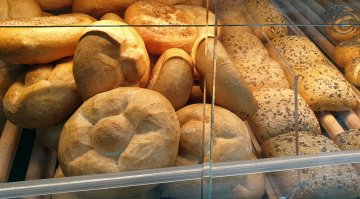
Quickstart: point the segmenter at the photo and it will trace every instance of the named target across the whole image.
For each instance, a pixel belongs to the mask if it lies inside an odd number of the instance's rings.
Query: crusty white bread
[[[122,86],[135,86],[146,87],[148,83],[150,74],[150,66],[149,57],[143,41],[135,29],[122,22],[111,20],[101,20],[94,23],[84,31],[78,43],[74,58],[74,77],[79,91],[84,101],[98,93],[103,92]],[[103,27],[103,25],[110,25],[115,27]]]
[[[160,55],[168,49],[173,48],[179,48],[184,50],[188,53],[190,53],[193,45],[198,35],[198,29],[194,26],[195,22],[193,18],[189,16],[186,12],[173,6],[157,1],[143,0],[135,3],[128,7],[125,13],[124,19],[127,24],[132,25],[139,25],[134,27],[138,32],[144,41],[147,49],[149,53]],[[163,27],[159,27],[160,24]]]
[[[42,10],[37,0],[1,0],[0,3],[0,20],[11,19],[21,18],[34,17],[38,17],[42,16]]]

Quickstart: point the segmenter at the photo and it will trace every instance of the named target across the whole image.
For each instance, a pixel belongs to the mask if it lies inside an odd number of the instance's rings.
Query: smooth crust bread
[[[182,49],[188,53],[190,53],[193,45],[198,35],[198,31],[195,25],[195,20],[184,11],[173,6],[154,0],[142,0],[144,1],[139,1],[129,6],[125,13],[124,19],[127,24],[132,25],[139,25],[134,27],[142,37],[149,53],[160,55],[168,49],[173,48],[178,48]],[[160,25],[164,27],[159,27]],[[155,25],[157,26],[150,26]]]
[[[193,87],[194,77],[194,68],[190,57],[184,50],[173,48],[166,51],[162,54],[152,70],[149,84],[148,84],[147,88],[158,92],[164,95],[170,102],[173,106],[175,110],[182,108],[188,100]]]
[[[117,21],[124,22],[124,21],[120,16],[115,13],[107,13],[103,15],[100,19],[101,20],[113,20]]]
[[[7,64],[1,61],[0,62],[0,97],[2,100],[9,88],[16,80],[21,74],[25,72],[28,68],[27,66],[19,65],[15,65]]]
[[[338,41],[346,41],[350,39],[360,33],[360,31],[359,26],[357,26],[360,22],[360,18],[356,12],[353,9],[346,5],[332,5],[326,10],[325,15],[325,21],[328,26],[326,26],[326,32],[327,32],[329,36]],[[330,25],[335,25],[333,26]]]
[[[256,112],[258,108],[258,104],[246,82],[240,73],[238,68],[234,65],[226,51],[220,42],[217,42],[216,56],[216,66],[215,103],[219,106],[221,106],[231,111],[243,120],[245,120],[253,116]],[[202,78],[206,78],[206,90],[210,92],[212,91],[212,85],[214,42],[214,38],[210,35],[207,40],[208,44],[207,54],[204,53],[206,48],[205,41],[206,35],[203,35],[198,38],[194,45],[191,56],[196,69]]]
[[[110,20],[103,20],[94,23],[84,31],[78,43],[74,58],[74,77],[80,93],[84,101],[98,93],[103,92],[122,86],[134,87],[135,86],[146,87],[148,83],[150,74],[150,66],[149,57],[143,41],[135,29],[122,22]],[[104,25],[113,27],[101,27]]]
[[[21,18],[34,17],[41,17],[42,15],[42,10],[37,0],[1,0],[0,3],[0,20],[13,19]]]
[[[133,87],[120,87],[110,91],[98,94],[83,103],[70,118],[65,124],[60,136],[58,153],[60,166],[66,176],[74,176],[139,170],[166,167],[171,167],[174,163],[178,152],[180,133],[180,127],[178,118],[170,102],[163,96],[159,93],[148,89]]]
[[[340,44],[335,47],[333,60],[335,61],[337,65],[343,68],[352,60],[357,57],[360,57],[360,35],[358,35],[346,41],[340,43]]]
[[[49,16],[47,17],[38,17],[15,19],[0,21],[0,26],[8,26],[10,27],[0,29],[0,60],[12,64],[39,64],[48,63],[65,57],[74,55],[78,40],[85,29],[85,27],[32,27],[24,29],[22,28],[11,28],[11,26],[75,26],[88,25],[92,23],[92,21],[86,18],[80,17],[67,17]]]
[[[272,26],[270,25],[277,24],[286,24],[286,22],[283,15],[282,14],[273,4],[266,0],[244,0],[243,4],[254,19],[256,24],[267,24],[270,26],[260,26],[262,27],[254,26],[253,28],[256,36],[263,40],[267,40],[267,36],[269,39],[273,39],[278,37],[282,37],[288,34],[288,31],[287,26]],[[261,30],[265,33],[265,37],[261,31]]]
[[[336,165],[332,166],[318,167],[300,169],[300,182],[298,182],[298,170],[293,170],[270,173],[272,179],[277,182],[277,186],[282,192],[284,197],[291,198],[322,198],[320,199],[334,198],[338,199],[343,198],[357,198],[360,189],[358,177],[354,169],[351,165]],[[340,151],[339,147],[327,137],[321,135],[317,135],[307,132],[303,132],[299,131],[299,155],[322,153],[327,152]],[[291,133],[280,135],[264,142],[261,147],[263,156],[267,158],[289,156],[293,156],[296,154],[295,139],[295,133],[291,131]]]
[[[48,65],[40,65],[30,68],[27,72],[20,76],[16,82],[10,87],[4,98],[4,111],[6,116],[10,122],[19,127],[26,128],[40,128],[49,126],[58,123],[77,108],[79,107],[82,101],[77,89],[73,76],[72,67],[73,65],[71,57],[61,60],[56,66]]]
[[[205,104],[192,104],[181,109],[176,112],[179,118],[180,126],[180,136],[179,153],[175,163],[176,166],[182,166],[198,164],[202,164],[202,156],[204,156],[204,162],[210,162],[210,146],[211,112],[211,104]],[[246,160],[251,160],[251,142],[250,135],[244,122],[233,113],[221,107],[214,106],[214,120],[212,162],[222,162]],[[241,176],[239,177],[218,178],[213,180],[213,187],[212,194],[218,198],[225,198],[235,193],[244,196],[250,196],[260,192],[264,190],[263,184],[265,180],[261,177],[250,179],[250,176]],[[194,181],[189,181],[173,183],[169,183],[161,185],[163,192],[173,198],[199,198],[201,187],[201,181]],[[259,185],[255,182],[259,180]],[[205,126],[202,122],[205,121]],[[203,126],[206,129],[203,131]],[[204,185],[207,184],[205,180]]]
[[[84,13],[88,14],[96,18],[99,18],[106,13],[111,12],[115,13],[121,16],[123,16],[124,13],[127,8],[131,5],[139,1],[140,0],[128,0],[124,1],[112,0],[102,0],[98,1],[92,0],[91,1],[87,0],[75,0],[72,8],[73,12],[77,12]],[[186,0],[157,0],[160,2],[172,5],[186,2]]]
[[[75,0],[37,0],[39,3],[42,10],[61,10],[71,8]]]
[[[324,64],[306,63],[308,64],[301,64],[293,66],[292,67],[293,70],[298,77],[297,84],[298,92],[301,96],[311,108],[314,111],[341,111],[353,109],[357,106],[356,97],[355,93],[350,84],[343,75],[336,69]],[[290,81],[291,85],[293,85],[293,81]]]
[[[306,131],[310,132],[314,134],[320,134],[321,132],[319,122],[318,122],[314,113],[301,96],[298,96],[298,124],[296,128],[295,113],[296,115],[295,106],[295,94],[293,90],[289,89],[268,89],[263,89],[254,91],[254,95],[257,100],[259,104],[259,109],[253,117],[248,120],[259,142],[262,143],[268,139],[282,134],[288,133],[295,130],[297,127],[299,131]]]
[[[346,65],[344,70],[346,78],[353,84],[357,86],[360,86],[360,57],[356,57],[358,58],[355,58],[348,63]]]

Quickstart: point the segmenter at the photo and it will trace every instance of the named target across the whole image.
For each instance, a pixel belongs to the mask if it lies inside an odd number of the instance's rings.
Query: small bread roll
[[[240,32],[241,33],[253,33],[253,30],[251,26],[248,26],[250,20],[247,12],[242,5],[241,2],[237,1],[226,0],[220,2],[218,14],[219,20],[224,25],[222,28],[222,33],[225,33],[236,36],[241,36]]]
[[[41,65],[30,68],[27,72],[20,76],[16,82],[9,88],[4,98],[4,112],[9,121],[15,125],[24,128],[40,128],[53,125],[59,122],[79,107],[82,101],[76,86],[73,75],[72,66],[73,68],[72,57],[61,60],[56,66],[48,65]]]
[[[350,62],[346,64],[345,69],[345,75],[347,79],[348,80],[352,83],[357,86],[360,86],[360,57],[356,57],[358,58],[355,58]]]
[[[193,45],[198,35],[198,31],[195,26],[195,20],[184,11],[173,6],[154,0],[153,1],[147,0],[139,1],[129,6],[125,13],[124,19],[127,24],[132,25],[139,25],[134,27],[139,33],[143,39],[149,53],[160,55],[167,50],[171,48],[178,48],[182,49],[188,53],[190,53]],[[149,25],[157,25],[155,26],[147,26]]]
[[[7,64],[1,61],[0,62],[0,97],[2,100],[6,93],[9,88],[16,80],[21,74],[25,72],[28,67],[21,65],[15,65]]]
[[[174,109],[170,103],[164,96],[157,92],[147,89],[135,87],[120,87],[109,91],[98,94],[83,103],[70,118],[65,124],[60,136],[58,153],[59,155],[59,163],[66,177],[67,176],[74,176],[139,170],[156,168],[169,167],[174,164],[178,152],[180,133],[179,121]]]
[[[360,22],[360,18],[356,12],[353,9],[346,5],[332,5],[326,10],[325,15],[325,21],[328,26],[326,26],[326,31],[329,35],[329,36],[338,41],[346,41],[350,39],[360,33],[360,30],[358,25]]]
[[[42,10],[37,0],[1,0],[0,3],[0,20],[12,19],[23,18],[34,17],[38,17],[42,16]]]
[[[290,198],[310,198],[325,199],[334,198],[338,199],[343,198],[355,198],[359,195],[360,185],[359,180],[355,170],[351,165],[336,165],[332,166],[327,166],[307,168],[300,169],[299,173],[297,169],[292,170],[269,173],[270,177],[275,181],[276,181],[275,188],[280,189],[283,197]],[[290,156],[295,156],[296,152],[295,142],[296,144],[295,132],[281,135],[272,138],[264,142],[261,147],[263,156],[267,158]],[[327,152],[340,151],[339,147],[327,137],[321,135],[317,135],[307,132],[303,132],[299,131],[299,154],[301,155],[323,153]]]
[[[194,19],[195,23],[196,26],[197,24],[198,34],[200,35],[209,33],[215,35],[215,29],[216,19],[215,14],[210,11],[207,12],[206,8],[200,6],[180,5],[176,5],[175,7],[180,9],[184,11]],[[221,27],[219,22],[218,24],[217,33],[217,37],[219,37],[221,33]],[[205,26],[208,25],[208,27]]]
[[[39,3],[42,10],[61,10],[71,8],[75,0],[37,0]]]
[[[58,145],[61,132],[64,125],[71,115],[69,115],[59,122],[53,125],[47,127],[41,128],[37,128],[36,130],[36,134],[39,139],[42,143],[43,145],[52,150],[57,151],[58,151]]]
[[[243,120],[252,117],[256,112],[258,108],[257,102],[247,84],[240,73],[238,68],[234,65],[226,51],[220,42],[217,42],[216,49],[216,66],[215,103],[219,106],[221,106],[231,111]],[[206,35],[202,35],[197,40],[194,45],[191,56],[196,69],[202,78],[206,78],[206,90],[210,92],[212,91],[212,82],[214,49],[214,38],[210,35],[207,40],[207,54],[205,54],[206,47],[205,42]]]
[[[248,120],[259,142],[262,143],[268,139],[282,134],[288,133],[295,130],[296,126],[295,117],[296,112],[295,107],[295,92],[290,89],[272,89],[263,89],[254,91],[254,95],[257,100],[259,104],[259,108],[255,115]],[[299,131],[306,131],[310,132],[314,134],[320,134],[321,132],[319,122],[318,122],[314,113],[301,96],[298,96],[298,127],[297,127]]]
[[[358,35],[346,41],[342,42],[337,46],[335,48],[333,60],[335,61],[337,65],[343,68],[352,60],[357,57],[360,57],[360,35]]]
[[[125,11],[128,7],[136,2],[140,1],[138,0],[125,0],[127,1],[120,0],[122,1],[116,0],[103,0],[99,1],[91,0],[92,1],[86,0],[75,0],[72,8],[73,12],[77,12],[84,13],[88,14],[98,19],[106,13],[111,12],[118,14],[119,16],[123,16],[123,15]],[[185,0],[156,0],[163,3],[170,4],[172,5],[182,3],[187,1]]]
[[[194,81],[194,84],[188,100],[186,104],[187,105],[199,103],[203,103],[204,99],[204,95],[201,88],[200,89],[200,85],[195,83]]]
[[[269,26],[259,26],[261,27],[255,26],[253,27],[255,34],[257,37],[263,40],[267,40],[267,36],[270,40],[278,37],[282,37],[288,34],[287,26],[270,26],[276,24],[287,24],[282,14],[273,4],[266,0],[244,0],[244,5],[248,11],[254,19],[256,24],[269,24]],[[261,31],[261,30],[267,35],[265,37]]]
[[[164,52],[160,57],[156,64],[152,70],[149,84],[148,84],[147,88],[158,92],[164,95],[170,102],[173,106],[175,110],[182,108],[188,100],[193,86],[194,78],[194,68],[190,57],[185,51],[176,48],[172,48]]]
[[[71,16],[76,17],[82,17],[90,19],[93,23],[94,22],[98,21],[98,20],[91,16],[83,13],[69,13],[65,14],[61,14],[56,16],[63,17]]]
[[[150,74],[150,66],[149,57],[143,41],[135,29],[122,22],[110,20],[101,20],[92,24],[92,26],[87,28],[79,40],[74,57],[74,67],[73,71],[76,84],[84,101],[98,93],[103,92],[122,86],[132,87],[137,86],[146,87],[148,83]],[[115,27],[101,27],[104,25],[111,25]]]
[[[43,27],[11,28],[11,26],[75,26],[88,25],[92,23],[89,19],[81,17],[67,17],[50,16],[46,17],[38,17],[4,20],[0,22],[0,26],[8,26],[10,27],[0,29],[0,60],[10,64],[37,64],[48,63],[65,57],[74,55],[78,40],[85,29],[85,27]]]
[[[114,21],[124,22],[124,20],[118,15],[114,13],[107,13],[103,15],[100,19],[101,20],[116,20]]]

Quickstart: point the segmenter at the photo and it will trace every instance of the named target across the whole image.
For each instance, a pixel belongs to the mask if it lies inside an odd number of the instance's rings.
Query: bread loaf
[[[38,17],[42,16],[42,10],[37,0],[4,0],[0,1],[0,20],[12,19],[23,18],[34,17]]]
[[[163,96],[159,93],[148,89],[133,87],[120,87],[109,91],[98,94],[84,102],[76,111],[65,124],[60,136],[58,152],[60,166],[66,176],[74,176],[140,170],[173,166],[178,152],[180,132],[179,120],[170,102]]]
[[[259,108],[255,115],[248,120],[259,142],[262,143],[268,139],[279,135],[288,133],[298,128],[299,131],[307,131],[317,135],[321,133],[319,122],[318,122],[314,113],[306,103],[305,100],[298,96],[298,105],[297,109],[298,117],[298,123],[296,126],[295,116],[296,112],[295,107],[295,94],[293,90],[289,89],[273,89],[270,88],[253,91],[254,95],[259,104]]]
[[[348,80],[353,84],[357,86],[360,86],[360,57],[356,57],[358,58],[355,58],[348,63],[346,64],[345,69],[345,75],[347,79]]]
[[[175,110],[182,108],[188,100],[193,86],[194,78],[194,68],[190,57],[184,50],[173,48],[166,51],[162,54],[154,67],[151,72],[150,81],[147,88],[158,92],[164,95],[170,102],[173,106]]]
[[[15,65],[7,64],[1,61],[0,62],[0,97],[2,100],[9,88],[16,80],[20,75],[26,71],[27,67],[22,65]]]
[[[125,13],[124,19],[127,24],[132,25],[138,25],[134,27],[143,39],[149,53],[160,55],[168,49],[173,48],[179,48],[184,50],[188,53],[190,53],[193,45],[198,35],[198,31],[195,26],[195,21],[185,12],[171,5],[166,4],[159,1],[142,0],[135,3],[128,7]]]
[[[243,120],[252,117],[256,112],[258,108],[258,104],[247,84],[240,73],[238,68],[232,63],[228,54],[220,42],[217,42],[216,49],[216,66],[215,103],[220,106],[226,108],[234,113]],[[206,90],[212,93],[212,77],[213,71],[214,43],[214,37],[209,36],[207,40],[207,54],[204,53],[206,48],[205,41],[206,35],[203,35],[197,39],[193,48],[191,56],[196,69],[202,78],[206,78]]]
[[[323,199],[334,198],[338,199],[353,198],[353,199],[357,198],[360,191],[359,180],[354,168],[350,165],[336,165],[332,166],[327,166],[307,168],[300,169],[299,176],[300,181],[298,183],[298,170],[291,170],[272,173],[270,177],[277,182],[276,188],[279,188],[282,192],[283,196],[289,198],[312,198]],[[264,157],[269,158],[275,157],[292,156],[296,155],[295,138],[295,132],[290,132],[292,133],[285,134],[269,139],[263,143],[261,148]],[[327,137],[321,135],[317,135],[307,132],[299,132],[299,154],[301,155],[321,153],[327,152],[340,151],[339,147]]]
[[[40,65],[32,67],[25,73],[21,75],[18,79],[9,89],[5,95],[4,100],[4,111],[6,116],[10,122],[19,127],[26,128],[40,128],[50,126],[59,122],[79,107],[82,101],[77,89],[74,79],[72,70],[73,64],[71,56],[60,61],[55,67],[51,65]]]
[[[41,128],[37,128],[36,130],[36,134],[39,139],[43,145],[52,150],[57,151],[58,151],[58,145],[61,132],[64,125],[71,115],[70,113],[70,115],[65,117],[64,119],[57,123],[53,125],[47,127]]]
[[[333,60],[335,61],[337,65],[343,68],[352,60],[357,57],[360,57],[360,35],[358,35],[346,41],[340,43],[340,44],[335,47]]]
[[[329,36],[338,41],[346,41],[357,35],[360,31],[358,24],[360,23],[360,18],[356,12],[350,7],[346,5],[332,5],[326,10],[325,15],[325,21],[328,26],[326,26],[326,32],[327,32]]]
[[[275,24],[277,25],[286,24],[286,22],[282,14],[273,4],[266,0],[244,0],[243,4],[246,8],[255,21],[256,24],[264,24],[267,26],[254,26],[253,28],[256,36],[265,41],[267,38],[272,39],[279,37],[282,37],[288,34],[287,26],[271,26]],[[264,36],[261,30],[262,30],[265,34]]]
[[[37,0],[39,3],[42,10],[61,10],[71,8],[75,0]]]
[[[0,60],[10,64],[37,64],[48,63],[65,57],[74,55],[77,43],[77,42],[85,28],[86,27],[70,27],[75,26],[88,25],[92,23],[89,19],[81,17],[72,17],[70,16],[66,17],[50,16],[48,17],[38,17],[15,19],[0,21],[0,26],[8,26],[10,27],[0,29]],[[17,27],[12,28],[11,26],[34,26],[34,27],[21,28]],[[40,28],[35,26],[49,26]],[[59,27],[50,27],[52,26],[61,26]],[[60,27],[62,26],[71,26],[69,27]]]
[[[148,83],[150,74],[149,58],[143,41],[134,28],[128,26],[124,23],[111,20],[103,20],[94,23],[84,31],[78,43],[74,58],[74,76],[76,84],[84,101],[98,93],[103,92],[122,86],[126,86],[130,87],[137,86],[146,87]],[[114,27],[101,27],[105,25],[110,25]]]

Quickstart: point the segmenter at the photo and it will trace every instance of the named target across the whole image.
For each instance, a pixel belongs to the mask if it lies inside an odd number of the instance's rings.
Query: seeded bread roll
[[[0,97],[2,100],[6,93],[9,88],[16,80],[21,74],[25,72],[28,67],[21,65],[15,65],[7,64],[1,61],[0,62]]]
[[[256,112],[258,108],[258,104],[246,82],[240,73],[238,68],[234,65],[226,51],[220,42],[217,42],[216,57],[216,66],[215,103],[220,106],[226,108],[234,113],[243,120],[252,117]],[[202,78],[206,78],[206,90],[210,92],[212,91],[212,82],[214,49],[214,38],[210,35],[207,40],[207,54],[205,58],[205,47],[206,49],[205,41],[206,35],[202,35],[197,40],[194,45],[191,56],[196,69]]]
[[[32,17],[38,17],[42,16],[42,10],[37,0],[1,0],[0,3],[0,20],[11,19],[23,18]]]
[[[354,169],[351,165],[334,165],[336,166],[317,167],[300,169],[300,182],[298,182],[298,170],[291,170],[271,173],[271,178],[277,182],[277,186],[282,192],[284,197],[291,198],[313,198],[324,199],[333,198],[340,199],[350,198],[355,199],[359,196],[360,188],[358,177]],[[295,139],[295,132],[281,135],[272,138],[264,142],[261,147],[263,155],[267,158],[289,156],[293,156],[296,154]],[[301,155],[337,151],[341,151],[334,142],[324,136],[300,131],[299,134],[299,152]]]
[[[358,24],[360,24],[360,18],[356,12],[353,9],[346,5],[332,5],[326,10],[325,15],[325,21],[327,25],[335,25],[333,26],[326,26],[326,31],[329,35],[329,36],[338,41],[346,41],[357,35],[360,31]]]
[[[71,8],[75,0],[37,0],[39,3],[42,10],[61,10]]]
[[[256,136],[259,142],[262,143],[268,139],[282,134],[288,133],[295,130],[296,126],[295,119],[295,94],[293,90],[289,89],[273,89],[269,88],[254,91],[253,93],[259,104],[259,108],[255,115],[248,120],[253,129]],[[320,134],[321,132],[319,122],[318,122],[314,113],[306,103],[305,100],[298,96],[298,131],[308,131],[314,134]]]
[[[332,139],[335,143],[342,151],[351,150],[359,150],[360,148],[360,129],[351,129],[349,130],[344,132],[336,135]],[[358,162],[357,164],[353,164],[353,166],[360,175],[360,165]]]
[[[195,22],[193,18],[189,16],[186,12],[173,6],[154,0],[143,0],[135,3],[128,7],[125,13],[124,19],[127,24],[132,25],[139,25],[141,26],[134,27],[138,32],[144,41],[147,49],[149,53],[160,55],[168,49],[173,48],[179,48],[184,50],[188,53],[190,53],[193,45],[198,35],[198,29],[194,26]],[[164,27],[148,26],[146,25],[164,25]],[[178,25],[176,26],[170,26],[172,25]]]
[[[160,57],[156,64],[152,70],[151,74],[150,81],[147,88],[158,92],[164,95],[170,102],[173,106],[175,110],[182,108],[188,100],[193,86],[194,78],[194,68],[190,57],[185,51],[176,48],[172,48],[164,52]]]
[[[292,35],[276,38],[270,42],[275,46],[276,50],[275,50],[270,43],[266,44],[266,48],[269,53],[270,57],[277,61],[279,63],[285,68],[287,66],[281,58],[280,55],[284,58],[286,62],[290,65],[300,64],[308,62],[323,64],[325,64],[325,57],[318,47],[306,37],[302,36]],[[280,54],[279,56],[278,51]]]
[[[11,26],[75,26],[88,25],[92,23],[89,19],[81,17],[72,17],[70,16],[66,17],[51,16],[47,17],[38,17],[4,20],[0,22],[0,26],[8,26],[10,27],[0,29],[0,60],[10,64],[37,64],[48,63],[65,57],[74,55],[78,40],[86,27],[27,27],[26,29],[22,28],[11,28]]]
[[[345,70],[345,75],[347,79],[348,80],[352,83],[357,86],[360,86],[360,57],[358,57],[351,60],[347,65],[346,63]]]
[[[299,64],[291,67],[298,77],[297,84],[298,89],[298,93],[305,99],[306,103],[310,106],[313,111],[341,111],[353,109],[357,106],[356,97],[355,93],[350,84],[342,74],[337,70],[328,65],[311,63],[305,64]],[[294,82],[290,82],[292,86]]]
[[[265,24],[270,26],[268,26],[264,26],[258,27],[254,26],[253,28],[256,36],[265,41],[267,36],[269,39],[273,39],[278,37],[282,37],[288,34],[288,31],[287,26],[271,26],[275,24],[278,25],[282,24],[286,24],[286,22],[281,12],[272,4],[269,1],[265,0],[244,0],[244,5],[254,19],[256,24]],[[260,29],[267,35],[265,37],[260,30]]]
[[[74,76],[76,84],[84,101],[98,93],[103,92],[122,86],[133,87],[135,86],[146,87],[148,83],[150,74],[150,64],[148,55],[143,41],[135,29],[122,22],[110,20],[102,20],[94,23],[84,31],[78,43],[74,58]],[[102,25],[110,25],[115,27],[102,27]]]
[[[360,57],[360,35],[358,35],[346,41],[342,42],[338,45],[335,47],[334,56],[333,60],[337,63],[337,65],[343,68],[352,60],[357,57]]]
[[[25,73],[21,75],[13,85],[8,90],[4,98],[4,112],[9,121],[15,125],[24,128],[40,128],[53,125],[59,122],[79,107],[82,101],[78,91],[74,80],[72,68],[73,66],[72,57],[61,59],[55,67],[51,65],[40,65],[32,67]]]

